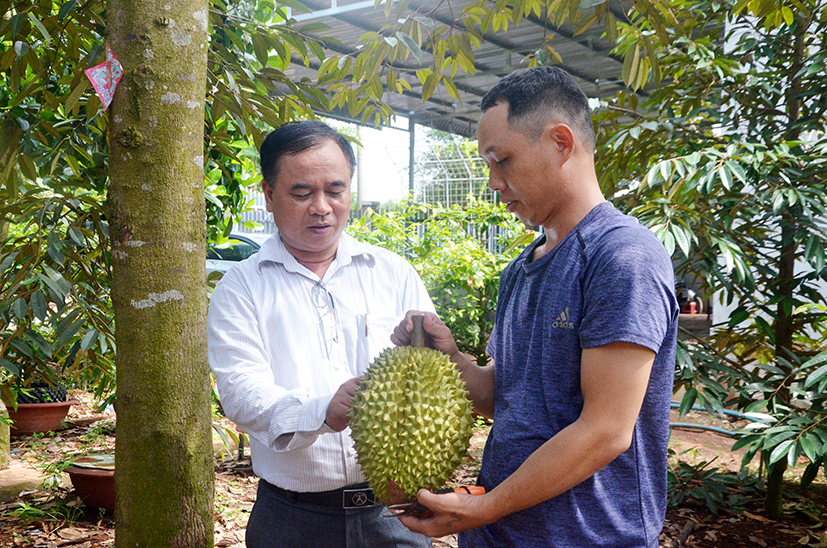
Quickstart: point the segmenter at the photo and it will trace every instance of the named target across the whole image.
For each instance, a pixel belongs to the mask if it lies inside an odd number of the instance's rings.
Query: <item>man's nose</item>
[[[319,193],[321,194],[316,195],[312,201],[311,206],[309,212],[314,215],[324,216],[331,212],[332,208],[329,202],[327,196],[323,193]]]
[[[496,173],[494,169],[489,170],[489,177],[488,186],[491,190],[496,192],[500,192],[506,188],[506,185],[503,179]]]

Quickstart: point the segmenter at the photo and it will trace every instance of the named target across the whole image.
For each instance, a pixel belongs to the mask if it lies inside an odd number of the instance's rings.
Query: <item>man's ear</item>
[[[263,194],[264,194],[266,206],[266,211],[272,213],[272,194],[273,190],[267,182],[266,180],[262,179],[261,184],[261,189]]]
[[[573,155],[575,147],[575,136],[570,126],[561,122],[550,122],[546,127],[543,134],[543,139],[551,145],[557,153],[562,156],[563,161],[566,161],[569,157]]]

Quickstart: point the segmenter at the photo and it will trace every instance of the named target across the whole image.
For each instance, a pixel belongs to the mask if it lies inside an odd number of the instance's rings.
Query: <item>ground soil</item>
[[[734,439],[728,436],[696,428],[673,428],[670,443],[672,468],[682,479],[684,497],[680,503],[669,508],[661,539],[661,548],[696,547],[726,548],[757,547],[780,548],[827,547],[827,482],[822,474],[807,490],[799,490],[797,480],[806,465],[803,461],[790,472],[785,487],[785,520],[774,521],[764,517],[760,481],[753,480],[731,485],[723,483],[740,469],[742,455],[730,451]],[[68,483],[62,486],[27,491],[11,501],[0,503],[0,547],[27,546],[91,548],[114,546],[114,522],[112,516],[85,508]],[[112,448],[114,444],[114,413],[97,414],[87,402],[74,407],[64,429],[50,436],[29,436],[12,441],[13,458],[43,468],[81,450]],[[215,455],[215,546],[221,548],[242,548],[246,522],[253,504],[258,479],[252,474],[246,452],[241,458],[234,449],[231,454]],[[487,431],[481,428],[474,436],[468,460],[456,474],[459,483],[474,483]],[[691,496],[703,482],[721,487],[723,506],[714,514],[703,499]],[[729,430],[737,428],[740,424],[694,412],[682,419],[673,414],[673,422],[687,422]],[[456,538],[446,537],[433,542],[436,548],[456,547]],[[218,423],[232,428],[226,420]]]

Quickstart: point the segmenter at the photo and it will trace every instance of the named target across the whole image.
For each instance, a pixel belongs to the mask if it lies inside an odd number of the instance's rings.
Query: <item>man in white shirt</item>
[[[225,414],[250,435],[253,470],[260,478],[256,502],[247,525],[247,547],[430,547],[430,539],[407,530],[395,519],[383,518],[383,506],[375,503],[357,461],[346,417],[357,381],[380,351],[391,345],[390,334],[408,309],[434,310],[421,280],[408,262],[387,250],[364,244],[343,233],[351,205],[350,186],[356,160],[349,142],[332,128],[315,120],[287,124],[270,133],[261,146],[262,187],[268,211],[272,213],[278,230],[255,255],[226,272],[211,297],[208,321],[209,358]]]

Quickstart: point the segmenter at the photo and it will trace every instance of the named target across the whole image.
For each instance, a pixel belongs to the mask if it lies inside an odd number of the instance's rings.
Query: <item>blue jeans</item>
[[[248,548],[429,548],[433,545],[431,539],[412,532],[403,526],[398,519],[382,517],[386,512],[385,507],[380,505],[366,508],[348,509],[315,505],[292,501],[274,493],[263,485],[264,480],[260,480],[257,492],[257,497],[246,528],[246,544]]]

